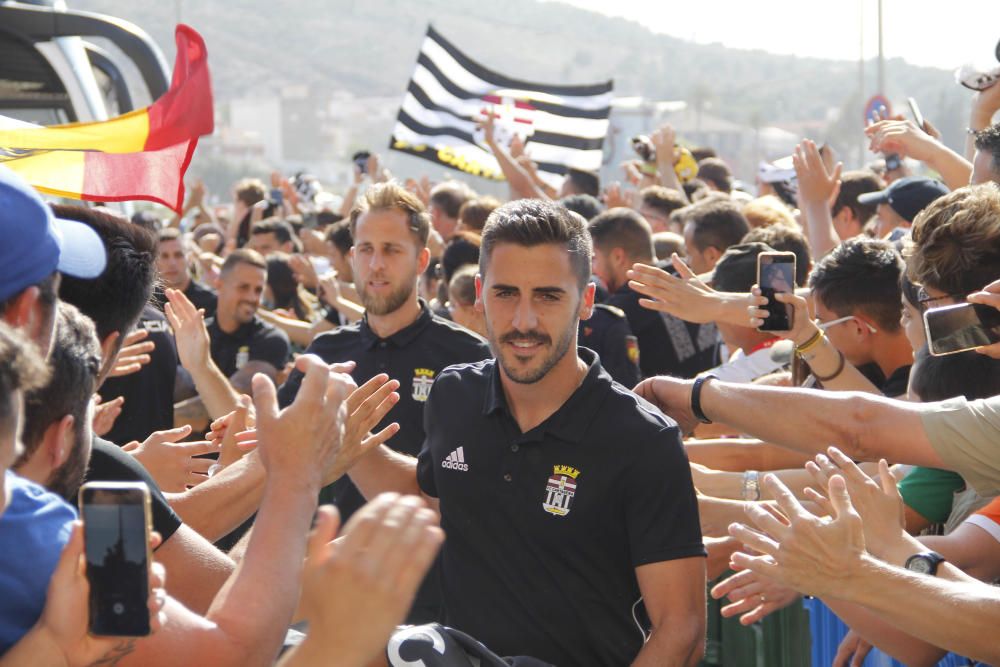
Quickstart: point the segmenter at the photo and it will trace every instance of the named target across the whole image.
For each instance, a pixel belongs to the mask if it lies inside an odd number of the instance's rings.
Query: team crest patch
[[[638,366],[639,362],[639,356],[640,352],[636,336],[625,336],[627,357],[630,362]]]
[[[425,402],[429,395],[434,380],[435,372],[432,370],[424,368],[418,368],[414,370],[415,374],[412,383],[412,398],[419,402]]]
[[[244,345],[239,347],[237,353],[235,361],[235,365],[237,370],[241,369],[248,363],[249,359],[249,346]]]
[[[577,484],[576,479],[581,472],[571,466],[555,465],[553,469],[553,473],[547,481],[546,494],[546,499],[543,503],[543,508],[546,512],[558,516],[564,516],[568,515]]]

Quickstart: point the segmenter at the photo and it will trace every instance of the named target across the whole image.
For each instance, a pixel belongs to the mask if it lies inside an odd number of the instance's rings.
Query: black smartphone
[[[79,495],[80,513],[83,519],[87,578],[89,583],[89,630],[91,634],[105,636],[146,636],[150,634],[150,620],[148,606],[151,553],[149,542],[151,521],[150,494],[147,485],[141,482],[92,482],[82,485]]]
[[[368,170],[368,162],[371,155],[369,151],[359,151],[353,155],[352,159],[356,167],[357,167],[361,174],[367,174]]]
[[[887,172],[898,170],[902,164],[900,156],[894,153],[885,155],[885,164]]]
[[[788,331],[793,327],[794,309],[790,304],[781,303],[774,298],[777,293],[793,293],[795,288],[796,262],[795,254],[791,252],[763,252],[757,256],[757,283],[764,297],[769,301],[763,308],[769,312],[759,330],[765,331]]]
[[[929,350],[933,356],[942,356],[1000,342],[1000,311],[993,307],[980,304],[963,303],[928,309],[924,314],[924,323]]]

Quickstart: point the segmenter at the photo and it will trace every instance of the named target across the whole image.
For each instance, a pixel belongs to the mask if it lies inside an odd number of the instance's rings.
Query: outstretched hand
[[[307,664],[309,655],[322,655],[334,650],[342,664],[366,664],[383,652],[391,633],[403,620],[417,589],[444,539],[435,514],[417,497],[383,493],[354,514],[337,540],[339,517],[335,508],[326,506],[320,508],[308,543],[306,564],[303,571],[302,608],[310,626],[308,637],[282,664]]]
[[[734,569],[747,569],[801,593],[822,597],[836,594],[856,572],[866,552],[862,521],[852,504],[844,477],[838,474],[830,479],[828,490],[833,510],[833,519],[818,517],[804,508],[785,485],[772,474],[764,476],[764,484],[786,520],[780,520],[771,512],[756,504],[748,505],[747,514],[754,527],[738,523],[731,525],[729,533],[760,555],[737,552],[732,555],[731,563]]]

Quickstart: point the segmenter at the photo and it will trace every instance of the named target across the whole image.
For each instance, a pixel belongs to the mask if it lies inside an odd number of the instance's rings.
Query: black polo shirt
[[[104,402],[108,402],[120,396],[126,397],[122,409],[112,428],[105,436],[108,441],[123,445],[133,440],[142,441],[153,432],[173,428],[174,387],[179,362],[174,339],[163,314],[150,304],[143,309],[137,327],[149,331],[146,341],[154,342],[155,348],[150,354],[151,361],[137,372],[123,377],[108,378],[101,387],[99,392]]]
[[[447,366],[482,360],[491,356],[488,346],[482,338],[466,329],[432,314],[427,304],[421,301],[421,313],[414,322],[386,339],[381,339],[368,327],[366,318],[316,337],[306,352],[320,357],[327,363],[354,361],[356,365],[351,375],[359,386],[379,373],[385,373],[400,382],[399,401],[373,431],[378,431],[394,422],[400,423],[400,431],[386,443],[390,448],[416,457],[420,452],[424,439],[423,409],[435,377]],[[366,502],[349,477],[345,476],[321,491],[321,502],[336,504],[345,520]],[[279,391],[279,403],[283,408],[293,402],[303,376],[298,370],[292,372]]]
[[[647,402],[612,381],[592,352],[580,347],[579,354],[590,366],[584,382],[549,419],[523,435],[508,408],[494,360],[446,369],[437,380],[425,408],[426,441],[418,462],[417,480],[425,493],[440,499],[441,521],[446,537],[441,556],[442,585],[448,624],[473,636],[499,655],[529,655],[557,665],[627,665],[642,649],[646,631],[634,619],[643,617],[635,568],[644,564],[704,555],[696,497],[677,425]]]
[[[210,350],[212,359],[226,377],[230,377],[250,361],[265,361],[281,371],[290,357],[290,342],[285,333],[255,315],[251,321],[240,326],[235,332],[229,333],[222,331],[215,318],[209,319],[206,323],[210,339]]]
[[[639,352],[639,364],[643,377],[666,375],[689,378],[718,365],[718,338],[715,324],[698,324],[685,321],[671,315],[644,308],[638,303],[642,296],[626,285],[610,295],[606,303],[624,311],[633,333],[638,338]]]
[[[602,366],[611,376],[613,380],[630,389],[636,386],[641,379],[639,364],[639,349],[637,339],[632,333],[624,313],[621,309],[605,304],[596,304],[589,319],[579,321],[578,336],[579,345],[595,351],[598,355]]]
[[[160,533],[164,543],[173,535],[183,522],[170,505],[150,473],[131,455],[123,451],[115,444],[94,435],[92,442],[92,449],[84,482],[113,482],[122,481],[133,482],[137,481],[146,483],[150,490],[151,498],[152,529]],[[76,499],[66,499],[74,505]]]

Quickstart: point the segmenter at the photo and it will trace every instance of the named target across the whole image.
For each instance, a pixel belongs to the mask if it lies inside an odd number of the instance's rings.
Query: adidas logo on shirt
[[[464,471],[469,471],[469,466],[464,460],[464,448],[460,446],[452,452],[443,460],[441,464],[443,468]]]

